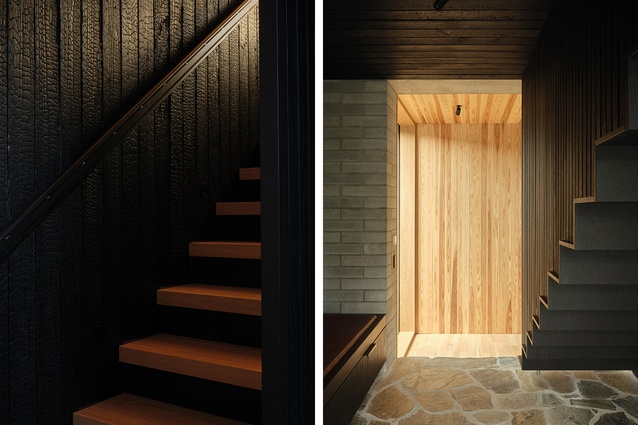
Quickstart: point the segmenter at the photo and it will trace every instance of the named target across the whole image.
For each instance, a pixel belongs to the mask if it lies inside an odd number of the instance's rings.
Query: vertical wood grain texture
[[[416,245],[416,235],[418,231],[415,213],[418,207],[418,203],[416,187],[416,159],[415,126],[401,126],[399,148],[399,289],[399,332],[415,332],[416,296],[416,260],[417,256]]]
[[[72,412],[119,389],[118,343],[154,331],[154,290],[187,275],[186,244],[190,239],[214,237],[214,228],[196,225],[210,219],[214,200],[198,201],[200,183],[211,183],[209,194],[231,193],[218,182],[235,180],[240,166],[258,165],[246,162],[258,152],[259,116],[259,71],[258,12],[253,10],[236,37],[236,45],[212,55],[225,57],[225,68],[218,70],[218,59],[207,60],[180,88],[176,98],[164,102],[66,198],[0,266],[0,423],[70,424]],[[134,102],[186,54],[200,36],[212,30],[239,1],[226,1],[221,9],[216,0],[180,1],[137,0],[133,2],[72,0],[31,0],[23,2],[5,0],[0,3],[0,14],[8,18],[0,28],[0,229],[19,214],[103,133]],[[224,91],[227,111],[235,107],[234,123],[238,136],[230,138],[230,114],[219,115],[219,92]],[[225,158],[216,155],[222,142],[218,129],[226,125]],[[251,143],[245,144],[244,128]]]
[[[638,44],[638,35],[634,29],[637,16],[635,1],[617,1],[612,8],[598,3],[589,8],[581,8],[579,2],[571,1],[555,2],[545,24],[523,79],[523,269],[522,342],[525,342],[525,332],[533,329],[532,316],[539,311],[539,295],[547,295],[547,271],[560,271],[558,244],[560,240],[573,241],[573,198],[595,196],[595,159],[594,140],[625,125],[627,118],[627,63],[625,55]]]
[[[418,303],[417,333],[515,333],[520,331],[521,225],[521,131],[519,124],[421,124],[416,126],[417,212],[416,238]]]
[[[8,199],[9,193],[9,188],[7,184],[2,182],[8,181],[8,110],[7,106],[8,98],[8,68],[9,58],[7,25],[0,25],[0,227],[5,228],[9,221]],[[0,260],[0,382],[6,383],[10,382],[9,349],[9,335],[8,331],[9,319],[9,275],[8,260]],[[8,385],[0,383],[0,423],[9,423],[10,415],[10,393]],[[3,1],[0,5],[0,16],[7,16],[8,5]]]

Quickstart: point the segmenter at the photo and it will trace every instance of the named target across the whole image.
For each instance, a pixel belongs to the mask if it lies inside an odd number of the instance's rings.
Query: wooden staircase
[[[554,370],[602,369],[607,370],[638,370],[638,137],[630,131],[616,133],[596,143],[596,197],[574,199],[574,241],[559,241],[560,277],[557,272],[548,271],[548,293],[539,298],[539,314],[533,317],[534,329],[527,332],[521,361],[523,369]]]
[[[87,407],[74,414],[74,425],[173,424],[244,424],[241,410],[252,411],[253,423],[258,421],[255,414],[261,411],[261,406],[252,406],[244,400],[236,400],[239,412],[236,417],[230,418],[215,415],[215,401],[228,387],[260,392],[262,387],[261,347],[168,333],[160,333],[123,344],[119,348],[119,361],[129,367],[144,369],[139,376],[150,373],[158,373],[147,385],[152,386],[154,382],[166,387],[164,392],[170,400],[171,387],[177,382],[174,391],[210,391],[204,398],[210,406],[203,406],[207,411],[138,395],[123,393],[107,400]],[[179,331],[188,334],[192,328],[212,328],[221,326],[216,321],[237,319],[233,331],[239,340],[247,330],[241,329],[242,323],[260,323],[240,321],[240,317],[254,317],[258,319],[261,315],[261,289],[254,286],[189,282],[181,285],[162,288],[157,291],[157,304],[170,310],[169,314],[176,314],[177,320],[170,316],[169,321],[178,323]],[[189,244],[189,255],[192,259],[224,261],[257,261],[261,259],[261,244],[257,241],[197,241]],[[260,216],[260,202],[252,200],[239,202],[219,202],[216,207],[216,216]],[[259,168],[240,169],[239,181],[257,181],[261,177]],[[223,316],[196,316],[212,323],[188,323],[193,314],[217,314]],[[144,389],[146,378],[138,378],[135,387]],[[214,263],[212,268],[227,267],[222,263]],[[218,387],[206,387],[206,382],[214,383]],[[250,329],[254,333],[259,333],[261,329]],[[171,380],[160,384],[165,377]]]

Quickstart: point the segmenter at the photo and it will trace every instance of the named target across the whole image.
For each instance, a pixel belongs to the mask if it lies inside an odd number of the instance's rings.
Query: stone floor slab
[[[515,374],[509,370],[487,369],[480,370],[471,372],[471,375],[483,385],[486,389],[494,391],[495,393],[504,394],[508,394],[520,389],[520,386]]]
[[[594,414],[588,409],[565,406],[561,406],[546,410],[546,416],[550,425],[588,425],[594,416]]]
[[[403,387],[412,392],[424,392],[447,389],[465,385],[472,383],[473,381],[467,373],[461,370],[453,369],[442,369],[422,369],[416,374],[410,376],[403,381]]]
[[[446,391],[432,391],[434,392],[418,393],[414,395],[416,402],[428,412],[435,413],[451,410],[455,407],[454,398]]]
[[[409,398],[405,394],[395,387],[388,387],[372,397],[366,411],[378,418],[386,420],[391,419],[397,419],[402,417],[409,413],[414,408],[414,402]]]
[[[594,425],[635,425],[636,423],[635,421],[629,418],[622,412],[618,412],[616,413],[609,413],[601,416],[599,420]]]
[[[543,411],[539,410],[531,410],[527,411],[522,411],[516,412],[513,416],[511,423],[513,425],[546,425],[547,423]]]
[[[578,388],[581,394],[584,398],[599,399],[611,397],[618,395],[613,389],[606,385],[600,382],[596,381],[584,380],[580,380],[577,385]]]
[[[638,424],[638,398],[633,396],[623,398],[615,399],[614,398],[613,403],[615,404],[627,413],[636,419]]]
[[[493,409],[493,406],[490,393],[483,388],[478,386],[473,385],[459,388],[450,389],[450,393],[454,399],[458,402],[462,409],[467,412],[481,410]]]
[[[475,419],[479,421],[483,425],[502,425],[511,423],[511,413],[504,411],[491,410],[487,411],[483,411],[474,413]]]
[[[628,371],[614,371],[612,372],[599,372],[598,377],[606,384],[620,391],[638,396],[638,378],[632,373]]]
[[[444,414],[441,415],[437,414],[429,414],[423,411],[419,411],[414,415],[399,422],[399,425],[475,425],[462,415],[458,413]]]

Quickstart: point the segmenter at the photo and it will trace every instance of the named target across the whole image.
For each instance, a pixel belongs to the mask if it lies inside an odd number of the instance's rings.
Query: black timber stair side
[[[133,370],[132,376],[142,377],[149,373],[156,373],[158,377],[152,376],[153,385],[166,385],[166,391],[160,391],[160,398],[170,398],[171,388],[177,384],[182,390],[189,387],[188,380],[192,380],[200,390],[206,381],[218,387],[245,388],[250,399],[262,389],[262,355],[260,347],[210,340],[208,335],[203,338],[159,332],[160,333],[128,342],[119,346],[119,361],[128,367],[141,368],[140,372]],[[185,334],[198,327],[213,328],[220,323],[186,323],[194,318],[225,317],[224,326],[233,318],[256,317],[257,320],[236,320],[239,327],[250,324],[260,329],[233,329],[238,338],[260,331],[261,301],[261,288],[213,284],[209,282],[192,282],[157,289],[157,304],[174,312],[181,312],[174,330],[186,326]],[[74,416],[74,424],[219,424],[223,425],[242,424],[238,419],[249,416],[251,424],[257,421],[261,406],[248,405],[238,389],[240,399],[231,401],[233,405],[240,406],[251,413],[241,412],[231,419],[214,415],[214,398],[204,407],[206,411],[193,410],[175,403],[124,393],[79,411]],[[201,241],[189,243],[189,256],[220,261],[259,261],[261,257],[261,245],[259,241]],[[216,213],[239,216],[260,214],[260,202],[248,201],[217,204]],[[240,170],[240,174],[252,180],[259,179],[259,167],[247,170]],[[143,383],[135,383],[134,387],[155,395],[157,389],[145,389]],[[196,312],[212,312],[213,316],[203,316]],[[228,412],[228,406],[219,407]],[[219,268],[221,263],[214,263]]]
[[[574,224],[574,241],[559,241],[560,276],[555,272],[548,272],[547,293],[541,295],[538,301],[538,313],[532,317],[533,327],[526,334],[521,361],[522,369],[571,370],[587,369],[608,370],[638,370],[638,183],[638,133],[620,131],[596,144],[596,197],[575,199],[573,204]]]

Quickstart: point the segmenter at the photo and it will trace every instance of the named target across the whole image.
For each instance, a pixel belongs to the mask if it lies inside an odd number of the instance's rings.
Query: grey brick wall
[[[388,360],[396,359],[396,302],[397,274],[392,262],[398,248],[392,243],[397,231],[397,161],[396,94],[387,81],[324,81],[324,289],[324,313],[385,313],[387,322]]]

